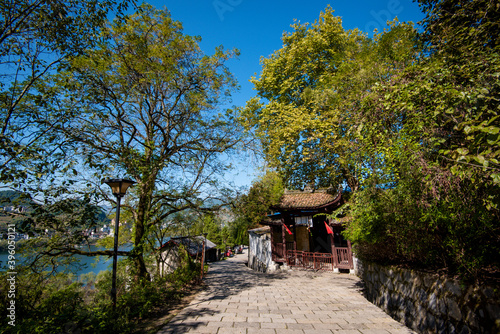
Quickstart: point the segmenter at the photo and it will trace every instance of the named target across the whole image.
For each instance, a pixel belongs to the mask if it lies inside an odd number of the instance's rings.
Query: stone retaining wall
[[[425,273],[392,267],[386,267],[371,263],[358,263],[357,272],[365,284],[365,294],[368,300],[380,307],[395,319],[403,323],[407,326],[421,333],[488,333],[495,334],[500,333],[500,288],[487,286],[465,286],[454,280],[442,278]]]

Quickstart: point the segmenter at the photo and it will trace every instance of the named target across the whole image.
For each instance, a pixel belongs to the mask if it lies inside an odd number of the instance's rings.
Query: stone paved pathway
[[[252,271],[244,265],[247,256],[246,252],[226,260],[211,264],[206,280],[208,288],[202,292],[184,309],[169,322],[158,334],[179,334],[186,333],[227,334],[277,334],[284,333],[288,334],[329,333],[362,334],[414,333],[365,299],[360,292],[361,287],[359,279],[353,275],[328,272],[291,271],[274,274],[264,274]]]

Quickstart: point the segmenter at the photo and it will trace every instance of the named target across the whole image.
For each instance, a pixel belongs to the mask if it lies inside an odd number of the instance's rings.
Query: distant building
[[[4,212],[7,213],[18,214],[23,213],[27,211],[27,208],[23,206],[4,206],[3,209]]]
[[[104,234],[108,235],[111,234],[111,229],[108,225],[104,225],[101,229],[100,227],[100,231]]]
[[[179,252],[179,248],[182,244],[188,253],[193,258],[197,258],[201,260],[203,249],[203,243],[205,240],[204,236],[197,236],[193,237],[179,237],[171,239],[160,247],[161,256],[160,271],[164,273],[171,273],[181,265],[181,258]],[[206,238],[205,247],[205,262],[213,262],[218,260],[220,251],[216,248],[216,244],[207,239]]]

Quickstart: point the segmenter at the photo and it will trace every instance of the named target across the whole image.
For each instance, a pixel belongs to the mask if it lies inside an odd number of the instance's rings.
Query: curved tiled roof
[[[332,194],[332,193],[325,189],[326,190],[317,190],[313,192],[301,191],[286,191],[282,197],[279,204],[274,207],[276,209],[315,209],[322,208],[340,201],[341,193]]]

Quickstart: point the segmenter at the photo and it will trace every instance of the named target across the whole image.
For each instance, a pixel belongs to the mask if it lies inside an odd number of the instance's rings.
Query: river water
[[[101,271],[111,270],[113,261],[112,257],[101,256],[97,259],[95,257],[80,255],[73,255],[79,262],[82,266],[78,268],[75,272],[76,275],[79,276],[86,273],[93,272],[97,275]],[[8,252],[0,252],[0,267],[2,271],[4,270],[8,260]],[[16,264],[22,263],[22,258],[16,253]],[[97,250],[101,250],[104,248],[95,246],[91,246],[90,249],[92,251]],[[130,246],[126,247],[120,248],[120,250],[129,250]],[[120,259],[120,257],[117,258]]]

